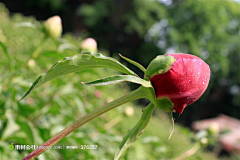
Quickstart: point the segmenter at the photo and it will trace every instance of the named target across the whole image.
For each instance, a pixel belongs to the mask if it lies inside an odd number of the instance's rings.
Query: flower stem
[[[201,147],[200,144],[196,143],[194,146],[181,155],[174,159],[175,160],[182,160],[186,159],[186,158],[191,156],[195,154]]]
[[[137,90],[133,91],[126,95],[114,101],[109,103],[104,106],[97,109],[84,116],[71,124],[60,132],[51,138],[43,144],[38,148],[22,159],[25,160],[30,160],[34,159],[44,152],[49,148],[58,142],[69,134],[75,130],[79,127],[91,120],[108,111],[117,107],[125,103],[135,100],[143,98],[148,98],[148,94],[146,88],[145,88],[141,86]]]
[[[48,38],[49,37],[45,36],[41,43],[35,50],[32,55],[33,58],[36,59],[41,51],[44,44]]]

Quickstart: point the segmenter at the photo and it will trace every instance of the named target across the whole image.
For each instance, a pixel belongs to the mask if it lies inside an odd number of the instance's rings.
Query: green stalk
[[[57,134],[51,138],[43,144],[38,148],[22,159],[25,160],[30,160],[34,159],[44,152],[49,148],[58,142],[69,134],[75,130],[79,127],[91,120],[108,111],[117,107],[125,103],[135,100],[143,98],[149,98],[150,95],[148,91],[150,90],[141,86],[137,90],[133,91],[126,95],[114,101],[109,103],[104,106],[97,109],[93,111],[81,118],[74,122]]]
[[[172,124],[172,127],[168,140],[170,139],[174,131],[174,122],[173,113],[171,111],[170,115]]]
[[[45,36],[41,43],[35,50],[32,55],[33,58],[36,59],[40,53],[44,44],[48,38],[49,37]]]

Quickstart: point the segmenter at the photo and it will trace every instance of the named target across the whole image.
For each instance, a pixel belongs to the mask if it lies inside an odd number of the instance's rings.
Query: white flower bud
[[[54,16],[49,18],[45,21],[44,26],[46,31],[48,35],[55,39],[60,37],[62,33],[62,25],[61,18],[58,16]]]
[[[83,51],[87,51],[95,53],[97,52],[97,41],[96,43],[95,39],[91,38],[88,38],[84,40],[81,46],[81,47]]]
[[[125,114],[128,116],[132,116],[134,114],[134,110],[133,107],[129,106],[130,107],[126,107],[125,110]]]

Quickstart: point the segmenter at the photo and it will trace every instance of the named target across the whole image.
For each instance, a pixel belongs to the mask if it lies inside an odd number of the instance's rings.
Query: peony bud
[[[91,38],[88,38],[84,40],[81,46],[84,51],[87,51],[95,53],[97,52],[97,41],[96,43],[95,39]]]
[[[127,116],[132,116],[134,114],[134,110],[133,107],[129,106],[127,107],[126,107],[124,111]]]
[[[50,36],[55,39],[60,37],[62,33],[62,27],[61,18],[58,16],[55,16],[48,18],[44,23],[45,30],[49,36]]]
[[[30,59],[28,62],[28,67],[30,68],[34,68],[36,65],[36,63],[34,59]]]
[[[162,110],[167,111],[176,111],[181,114],[186,106],[191,104],[198,100],[202,95],[205,91],[208,85],[210,77],[210,69],[208,65],[201,59],[193,55],[181,53],[177,53],[173,54],[169,54],[161,56],[156,57],[149,65],[145,74],[145,79],[149,78],[153,86],[157,100],[156,107]]]
[[[208,139],[205,137],[200,139],[200,144],[203,145],[207,145],[208,143]]]
[[[95,97],[97,98],[101,98],[102,94],[101,91],[97,90],[94,92]]]
[[[207,129],[208,133],[212,136],[217,136],[219,133],[219,124],[215,122],[214,122],[212,123],[211,123]]]

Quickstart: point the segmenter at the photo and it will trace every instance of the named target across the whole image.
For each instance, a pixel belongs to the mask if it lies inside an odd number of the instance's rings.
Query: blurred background
[[[171,126],[170,119],[166,113],[156,110],[152,119],[144,134],[127,150],[121,159],[236,159],[240,159],[240,64],[240,0],[125,0],[41,0],[37,1],[27,0],[0,0],[0,90],[0,159],[19,159],[28,154],[31,150],[9,150],[9,144],[40,145],[76,119],[105,104],[137,88],[137,85],[126,84],[98,87],[86,87],[80,84],[81,81],[89,81],[120,73],[109,69],[95,69],[63,76],[45,84],[30,94],[25,100],[18,102],[19,99],[39,75],[58,61],[65,57],[77,54],[84,50],[83,43],[86,38],[90,37],[96,40],[98,52],[114,57],[138,74],[143,76],[142,72],[119,58],[118,53],[136,61],[146,67],[153,58],[167,52],[193,54],[203,59],[211,67],[211,77],[208,89],[198,101],[187,107],[181,115],[174,115],[176,119],[176,128],[171,140],[167,140]],[[38,159],[113,159],[115,151],[128,130],[134,126],[140,117],[142,108],[149,102],[141,99],[140,101],[124,105],[103,115],[80,128],[57,144],[64,145],[95,144],[99,147],[95,150],[49,150]],[[45,20],[58,14],[62,19],[63,33],[60,41],[53,37],[47,39],[44,31],[39,28]],[[37,52],[37,56],[32,55]]]

